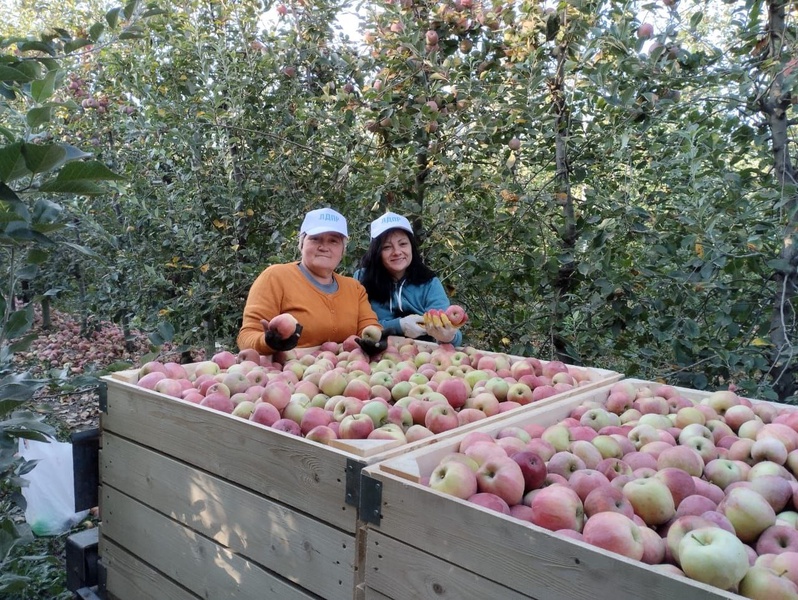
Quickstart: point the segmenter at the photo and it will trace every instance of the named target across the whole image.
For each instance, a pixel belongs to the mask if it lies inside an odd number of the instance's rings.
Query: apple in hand
[[[468,321],[468,317],[466,312],[461,306],[457,305],[449,305],[444,312],[449,319],[449,320],[456,328],[464,324]]]
[[[295,317],[289,313],[282,313],[272,318],[269,322],[268,328],[273,331],[282,339],[287,339],[295,333],[298,322]]]
[[[375,325],[369,325],[364,328],[361,334],[361,338],[368,341],[375,342],[375,343],[380,341],[382,337],[382,332],[381,328]]]
[[[692,530],[684,536],[679,544],[678,552],[682,569],[688,577],[724,590],[732,588],[740,582],[749,570],[749,558],[743,542],[733,534],[718,527],[707,527]]]

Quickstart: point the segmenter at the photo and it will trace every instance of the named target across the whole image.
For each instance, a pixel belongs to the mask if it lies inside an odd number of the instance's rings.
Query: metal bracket
[[[75,510],[79,512],[97,506],[99,501],[99,461],[100,431],[98,427],[88,430],[73,433],[71,437],[72,445],[73,471],[73,480],[75,503]]]
[[[101,381],[98,385],[97,390],[99,407],[100,411],[107,414],[107,392],[108,388],[107,383]]]
[[[381,519],[382,489],[382,484],[379,480],[361,472],[359,516],[362,521],[379,526]]]
[[[362,468],[365,466],[363,462],[348,458],[346,464],[346,470],[345,503],[356,507],[359,505],[360,491],[360,476]]]

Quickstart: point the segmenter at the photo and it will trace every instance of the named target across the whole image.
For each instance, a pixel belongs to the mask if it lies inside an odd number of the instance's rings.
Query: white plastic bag
[[[23,476],[30,484],[22,488],[22,493],[27,503],[25,518],[34,534],[38,536],[58,535],[67,531],[86,517],[89,511],[75,512],[73,470],[72,444],[51,440],[50,443],[19,439],[19,453],[25,460],[39,460],[32,470]]]

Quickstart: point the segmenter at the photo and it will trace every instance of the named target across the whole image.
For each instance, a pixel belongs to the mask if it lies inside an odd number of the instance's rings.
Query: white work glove
[[[440,314],[434,314],[426,313],[424,319],[427,334],[431,336],[439,343],[450,343],[454,339],[457,332],[457,328],[453,326],[445,313],[438,311]]]
[[[409,315],[399,319],[401,329],[405,337],[415,339],[427,333],[422,325],[423,321],[423,317],[420,315]]]

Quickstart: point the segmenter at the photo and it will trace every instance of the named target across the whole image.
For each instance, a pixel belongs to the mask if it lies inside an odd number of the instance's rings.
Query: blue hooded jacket
[[[375,313],[386,334],[400,336],[404,335],[399,321],[401,317],[415,314],[422,315],[430,309],[437,309],[444,310],[450,306],[450,301],[439,278],[435,277],[423,284],[408,284],[404,280],[393,283],[388,303],[370,301],[371,306]],[[462,332],[458,330],[451,343],[459,347],[462,343]],[[353,276],[360,281],[363,270],[358,269]]]

